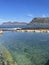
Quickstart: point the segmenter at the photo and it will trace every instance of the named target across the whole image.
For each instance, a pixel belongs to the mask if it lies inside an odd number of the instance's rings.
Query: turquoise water
[[[1,35],[0,36],[0,43],[2,43],[10,52],[17,63],[19,65],[45,65],[45,62],[46,64],[49,59],[49,33],[39,33],[25,32],[5,32]]]

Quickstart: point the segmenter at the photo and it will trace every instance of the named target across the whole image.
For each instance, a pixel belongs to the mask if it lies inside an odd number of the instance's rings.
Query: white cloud
[[[4,19],[0,19],[0,21],[2,20]]]
[[[47,17],[44,13],[42,16],[43,17]]]
[[[1,25],[4,21],[5,20],[0,18],[0,23]]]
[[[31,14],[26,15],[29,17],[33,17],[33,15]]]

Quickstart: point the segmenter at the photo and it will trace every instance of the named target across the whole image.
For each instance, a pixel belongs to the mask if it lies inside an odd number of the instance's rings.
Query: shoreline
[[[28,28],[25,28],[21,29],[17,29],[16,32],[45,32],[49,33],[49,29],[41,29],[40,27],[40,29]]]
[[[0,34],[1,34],[5,31],[10,31],[21,32],[44,32],[49,33],[49,28],[17,28],[19,29],[15,28],[11,28],[7,29],[6,28],[4,29],[0,29]]]

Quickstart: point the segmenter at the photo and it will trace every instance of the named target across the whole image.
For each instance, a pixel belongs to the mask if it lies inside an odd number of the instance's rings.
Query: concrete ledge
[[[3,33],[3,31],[10,31],[21,32],[39,32],[37,33],[42,32],[44,32],[49,33],[49,29],[43,28],[24,28],[16,29],[18,28],[14,29],[16,28],[10,29],[12,28],[6,29],[7,28],[3,29],[0,29],[0,33]]]
[[[0,30],[0,34],[4,33],[2,32],[4,31]]]

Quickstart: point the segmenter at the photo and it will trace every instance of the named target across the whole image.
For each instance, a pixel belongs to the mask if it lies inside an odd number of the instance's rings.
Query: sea
[[[1,47],[5,47],[7,50],[8,48],[8,50],[13,58],[14,60],[17,64],[14,65],[49,65],[48,61],[49,63],[49,33],[44,32],[46,33],[42,32],[43,33],[30,32],[14,32],[10,31],[6,31],[4,32],[2,33],[4,34],[0,34],[0,50],[2,53]],[[17,25],[13,26],[13,25],[10,26],[6,25],[8,26],[2,25],[0,25],[0,28],[15,28],[19,27],[24,28],[29,28],[27,27],[31,28],[35,26],[30,25],[26,26],[28,25]],[[45,26],[48,27],[49,27],[49,25]],[[5,52],[4,54],[6,54]],[[38,26],[37,25],[37,27],[38,27]],[[41,27],[42,27],[42,26],[41,25]],[[43,25],[43,27],[44,27],[44,26]],[[5,51],[5,50],[4,49],[4,51]],[[9,65],[10,65],[10,64],[9,63]]]

